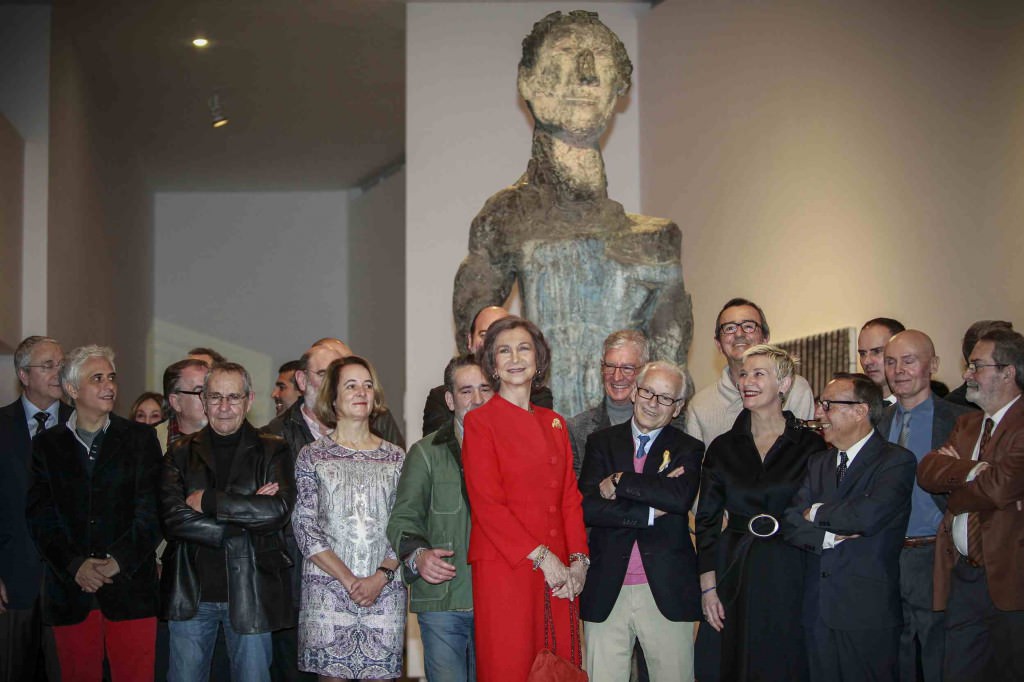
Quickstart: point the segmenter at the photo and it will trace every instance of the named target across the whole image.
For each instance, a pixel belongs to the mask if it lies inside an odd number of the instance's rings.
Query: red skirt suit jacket
[[[534,571],[527,555],[543,543],[567,565],[570,553],[587,553],[582,501],[573,469],[569,433],[565,420],[555,412],[535,405],[528,412],[495,395],[489,402],[466,415],[463,457],[472,524],[468,559],[473,568],[473,587],[477,672],[479,682],[523,682],[537,652],[544,647],[544,580],[541,570]],[[570,658],[570,625],[568,600],[552,598],[557,653]]]

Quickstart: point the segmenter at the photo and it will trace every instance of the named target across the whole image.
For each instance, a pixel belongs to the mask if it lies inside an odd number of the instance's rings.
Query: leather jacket
[[[160,488],[161,519],[168,545],[163,557],[163,571],[161,579],[161,617],[171,620],[187,620],[195,615],[201,598],[196,555],[200,546],[222,548],[226,555],[229,613],[232,628],[240,634],[256,634],[288,627],[292,619],[291,583],[289,573],[292,563],[287,553],[283,532],[295,502],[295,485],[293,463],[284,440],[258,431],[246,421],[242,426],[242,435],[228,476],[218,477],[224,483],[216,490],[210,488],[214,464],[208,426],[178,442],[165,456]],[[195,511],[185,503],[190,492],[201,489],[216,496],[216,517]],[[256,489],[269,482],[277,482],[280,490],[274,495],[255,495]]]

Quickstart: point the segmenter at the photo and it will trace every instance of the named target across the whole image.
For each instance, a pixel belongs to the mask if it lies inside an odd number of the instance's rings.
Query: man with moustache
[[[1024,551],[1024,403],[1020,399],[1024,386],[1024,335],[1004,329],[993,329],[982,334],[971,352],[963,377],[967,386],[966,398],[982,409],[960,416],[946,444],[925,456],[918,467],[918,483],[931,493],[949,493],[948,506],[937,534],[934,577],[934,608],[946,611],[944,678],[955,682],[1024,680]]]
[[[905,330],[904,325],[895,319],[880,317],[867,321],[862,327],[858,336],[858,355],[861,366],[864,372],[882,391],[883,399],[889,406],[895,404],[897,399],[886,380],[884,355],[885,345],[891,337]]]
[[[386,534],[403,562],[403,578],[410,587],[410,611],[417,614],[423,645],[427,679],[454,682],[467,682],[475,679],[471,569],[466,560],[469,546],[470,518],[461,458],[464,418],[468,412],[486,403],[493,396],[493,390],[473,355],[454,357],[445,368],[446,402],[453,415],[449,422],[413,445],[405,460]]]
[[[271,632],[287,626],[292,619],[289,562],[282,530],[290,517],[295,498],[293,464],[284,440],[255,430],[245,418],[254,398],[250,376],[243,366],[233,363],[218,363],[209,371],[202,391],[209,422],[207,426],[176,444],[164,460],[160,495],[162,518],[168,541],[161,584],[162,616],[170,622],[170,661],[168,681],[187,682],[208,677],[217,631],[224,627],[232,678],[235,682],[269,682],[272,653]]]
[[[163,376],[163,389],[172,413],[168,423],[173,422],[173,428],[169,425],[161,440],[161,445],[165,445],[168,450],[183,437],[198,431],[207,425],[207,417],[201,396],[204,382],[210,367],[205,361],[193,358],[187,358],[171,364],[165,370]]]
[[[947,503],[944,495],[931,495],[915,484],[912,494],[910,517],[900,558],[900,588],[903,612],[903,627],[900,646],[900,676],[902,680],[916,680],[920,669],[923,682],[941,682],[945,633],[944,613],[933,611],[932,577],[934,569],[935,535]],[[905,330],[894,335],[885,346],[884,359],[886,381],[898,403],[887,407],[877,430],[888,440],[912,451],[918,462],[929,452],[945,443],[959,416],[969,410],[940,399],[931,391],[931,377],[938,369],[939,361],[930,338],[918,330]]]
[[[969,356],[980,336],[991,329],[1000,329],[1013,330],[1012,322],[1000,320],[980,320],[975,322],[965,331],[962,341],[962,350],[964,363],[969,362]],[[950,402],[973,409],[981,409],[966,399],[967,383],[965,382],[953,390],[944,398]]]
[[[155,552],[160,536],[156,494],[161,461],[159,445],[152,428],[112,414],[117,394],[117,380],[112,349],[95,345],[76,348],[66,357],[60,380],[75,409],[66,423],[43,432],[33,442],[32,479],[25,511],[34,540],[45,562],[42,598],[44,623],[52,625],[64,682],[100,680],[106,657],[113,680],[153,679],[158,594]]]
[[[580,616],[585,622],[587,669],[593,682],[627,681],[634,644],[639,640],[652,681],[693,680],[693,626],[700,616],[700,594],[695,551],[688,532],[688,515],[699,485],[703,444],[669,424],[682,411],[686,376],[672,363],[657,361],[642,366],[632,393],[634,412],[629,421],[593,433],[587,441],[580,486],[593,561],[580,600]]]
[[[466,343],[469,353],[477,354],[482,347],[489,327],[496,321],[509,316],[509,312],[505,308],[498,306],[486,306],[477,312],[470,325],[470,330],[466,336]],[[422,433],[427,434],[432,433],[448,422],[452,413],[446,402],[446,387],[442,384],[430,390],[424,406]],[[552,409],[552,395],[548,386],[534,387],[531,393],[531,403]]]
[[[814,415],[823,425],[822,435],[831,448],[810,456],[804,480],[785,514],[784,539],[807,552],[803,617],[812,682],[896,681],[898,677],[899,644],[902,619],[899,578],[899,561],[909,518],[916,460],[911,452],[885,440],[873,426],[881,419],[884,405],[879,387],[864,374],[837,373],[823,391]]]
[[[733,298],[725,304],[716,319],[715,334],[715,344],[727,361],[717,382],[697,392],[687,406],[686,419],[686,432],[709,445],[718,436],[732,428],[736,418],[742,410],[742,398],[737,387],[737,374],[742,365],[743,354],[748,348],[758,344],[769,342],[770,333],[763,310],[756,304],[744,298]],[[811,419],[814,414],[813,393],[805,378],[795,374],[793,384],[784,402],[784,408],[800,419]]]
[[[37,661],[44,637],[48,640],[45,647],[48,669],[54,674],[56,661],[52,641],[52,633],[43,630],[40,617],[39,591],[43,573],[41,559],[29,533],[25,512],[33,438],[50,427],[65,423],[73,410],[62,402],[63,393],[59,377],[64,357],[60,344],[54,339],[42,336],[29,336],[18,344],[13,358],[20,391],[19,399],[0,409],[0,541],[0,612],[0,673],[0,680],[29,680],[34,679]]]

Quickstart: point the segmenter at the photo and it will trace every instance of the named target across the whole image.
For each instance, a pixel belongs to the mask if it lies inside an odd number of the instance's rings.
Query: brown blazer
[[[1024,480],[1024,398],[1020,398],[1008,411],[993,432],[986,457],[991,466],[967,484],[966,476],[977,463],[969,458],[980,434],[985,415],[980,410],[960,416],[947,442],[961,455],[958,459],[932,451],[924,457],[918,467],[918,484],[930,493],[949,493],[948,508],[938,529],[934,565],[934,610],[945,610],[949,593],[951,569],[959,556],[951,534],[954,515],[965,512],[976,512],[980,514],[984,552],[984,561],[991,598],[998,610],[1024,611]]]

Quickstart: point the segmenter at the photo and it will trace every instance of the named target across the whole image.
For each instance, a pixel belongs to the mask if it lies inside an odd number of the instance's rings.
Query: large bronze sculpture
[[[524,316],[538,324],[552,346],[551,386],[557,411],[572,416],[601,398],[601,343],[610,332],[622,328],[642,329],[650,339],[653,358],[670,360],[684,366],[692,335],[692,306],[683,285],[680,230],[668,220],[625,213],[621,204],[609,199],[600,139],[614,113],[616,102],[630,88],[632,65],[620,39],[591,12],[573,11],[565,15],[556,11],[538,22],[524,41],[517,86],[535,120],[532,155],[526,172],[516,183],[492,196],[472,222],[468,254],[456,274],[453,301],[457,343],[464,350],[467,329],[476,312],[487,305],[503,305],[518,280]]]

